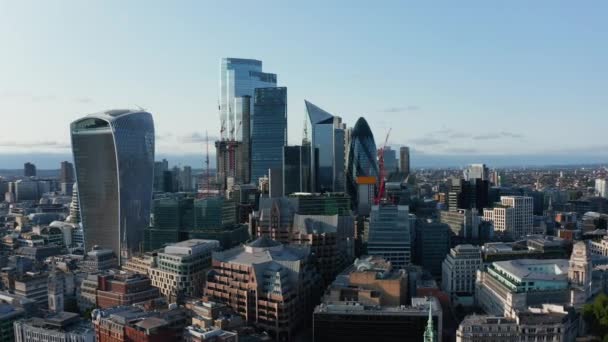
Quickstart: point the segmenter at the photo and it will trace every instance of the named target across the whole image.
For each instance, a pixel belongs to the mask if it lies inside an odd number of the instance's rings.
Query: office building
[[[456,333],[456,342],[513,342],[520,341],[516,319],[507,317],[486,315],[469,315],[461,322]]]
[[[164,184],[164,173],[169,171],[168,162],[165,158],[161,161],[155,161],[154,163],[153,190],[157,192],[164,192],[165,187]]]
[[[39,182],[31,180],[20,179],[13,183],[14,187],[15,200],[16,202],[25,201],[37,201],[40,197],[39,186]]]
[[[72,147],[78,184],[80,209],[86,248],[98,245],[112,249],[120,259],[127,257],[130,252],[139,250],[143,242],[144,230],[149,224],[154,168],[154,126],[151,114],[142,111],[122,110],[112,110],[90,115],[75,121],[71,125]]]
[[[337,274],[340,260],[338,256],[337,233],[339,220],[337,215],[330,216],[314,215],[304,215],[294,214],[293,227],[291,235],[291,243],[310,246],[311,253],[315,256],[318,270],[322,277],[325,285],[331,283]]]
[[[379,175],[376,151],[377,150],[373,134],[365,119],[361,117],[357,121],[350,135],[350,143],[348,151],[348,161],[346,173],[347,180],[346,189],[353,202],[353,207],[357,208],[358,212],[363,211],[368,212],[371,203],[370,198],[375,197],[375,187],[378,183]],[[370,177],[368,186],[361,189],[361,177]],[[358,208],[362,204],[367,204],[368,209]]]
[[[583,241],[575,244],[571,259],[546,259],[542,260],[526,259],[493,262],[484,269],[477,272],[475,290],[475,301],[488,314],[514,317],[516,313],[524,310],[528,307],[543,304],[571,305],[578,308],[596,293],[600,291],[602,286],[593,287],[592,280],[595,272],[587,245]],[[597,269],[597,275],[603,277],[601,269]]]
[[[24,164],[24,176],[27,177],[35,177],[37,173],[36,172],[36,166],[33,164],[29,162],[28,162]]]
[[[376,255],[382,257],[391,263],[395,268],[404,268],[411,263],[411,238],[409,214],[409,207],[405,206],[382,203],[372,207],[370,219],[367,250],[369,255]]]
[[[250,59],[232,58],[223,58],[221,62],[220,79],[220,95],[219,104],[221,128],[221,140],[228,140],[245,141],[246,134],[246,127],[243,123],[244,115],[238,111],[243,107],[239,105],[238,98],[248,96],[254,98],[254,93],[256,88],[265,88],[276,87],[277,83],[277,74],[268,73],[262,72],[262,61]],[[252,103],[249,113],[254,113]]]
[[[213,254],[213,270],[208,275],[205,295],[215,302],[225,303],[245,318],[246,322],[268,332],[277,340],[290,340],[297,328],[302,326],[309,319],[308,315],[312,310],[313,294],[319,285],[320,278],[310,258],[310,248],[306,246],[284,245],[264,236],[248,244]]]
[[[189,323],[189,319],[186,310],[180,308],[158,311],[147,311],[135,306],[122,306],[105,309],[97,309],[92,312],[92,321],[97,341],[102,342],[129,342],[133,341],[144,342],[173,341],[183,341],[183,330]]]
[[[158,288],[152,286],[150,278],[146,275],[123,271],[113,270],[96,275],[97,280],[96,299],[96,307],[104,309],[119,306],[126,306],[151,300],[156,299],[160,297],[160,293]]]
[[[456,333],[456,342],[501,342],[524,341],[574,341],[578,335],[579,317],[573,308],[559,305],[543,304],[536,306],[532,306],[515,314],[511,317],[506,317],[486,315],[469,315],[461,322]]]
[[[355,227],[355,218],[351,210],[351,204],[350,197],[343,193],[326,193],[322,194],[300,193],[290,195],[288,200],[292,203],[295,213],[302,215],[313,215],[332,216],[337,215],[337,231],[336,235],[338,252],[338,269],[343,268],[352,263],[355,257],[355,240],[356,236]]]
[[[36,317],[15,321],[14,326],[15,342],[96,342],[95,334],[90,321],[82,319],[79,314],[68,312],[61,312],[42,318]]]
[[[435,222],[430,219],[424,220],[421,219],[416,221],[415,228],[415,244],[414,263],[421,266],[435,277],[440,277],[442,272],[441,264],[445,257],[449,253],[450,247],[450,238],[449,233],[450,229],[448,225],[440,222]]]
[[[410,172],[410,152],[409,147],[405,146],[401,146],[403,147],[400,147],[400,170],[406,177],[409,176]]]
[[[211,267],[211,256],[213,251],[219,249],[219,242],[214,240],[208,240],[192,239],[169,245],[164,248],[162,252],[158,252],[156,266],[150,270],[149,274],[153,286],[157,287],[163,295],[167,297],[173,302],[177,299],[181,299],[186,296],[193,297],[201,295],[205,283],[205,279],[207,272]]]
[[[399,167],[397,159],[396,151],[391,148],[390,146],[386,146],[383,148],[384,168],[385,172],[385,176],[387,177],[392,173],[397,172],[399,171]]]
[[[26,313],[23,309],[2,301],[0,304],[0,341],[7,342],[14,342],[14,330],[13,323],[18,320],[24,317]]]
[[[283,153],[282,181],[283,195],[289,195],[293,193],[310,192],[311,190],[311,165],[310,160],[311,154],[309,145],[305,145],[303,146],[285,146]]]
[[[492,223],[494,228],[494,232],[504,234],[516,239],[520,238],[533,233],[533,201],[531,197],[517,196],[501,196],[501,202],[492,209],[484,209],[484,220]]]
[[[39,308],[48,308],[48,279],[49,273],[41,272],[36,273],[32,272],[27,272],[27,273],[17,276],[14,281],[14,294],[22,298],[26,298],[34,301]]]
[[[601,178],[595,180],[595,192],[596,196],[602,197],[604,198],[608,198],[608,190],[607,183],[606,179]]]
[[[340,117],[334,116],[310,102],[305,101],[305,105],[310,123],[311,131],[311,163],[312,169],[311,174],[313,191],[322,192],[341,192],[346,191],[346,178],[345,174],[346,170],[345,164],[346,160],[346,128]]]
[[[74,173],[73,164],[67,161],[62,161],[60,165],[60,175],[59,179],[60,183],[74,183]]]
[[[572,249],[572,242],[566,239],[551,236],[533,235],[529,235],[522,239],[514,242],[491,242],[483,244],[482,249],[482,255],[485,263],[489,263],[497,261],[502,261],[520,259],[565,259],[570,256]]]
[[[471,164],[464,170],[463,174],[466,181],[470,181],[472,180],[479,179],[483,181],[489,181],[489,170],[485,164]]]
[[[340,337],[348,336],[348,341],[363,342],[377,339],[390,342],[406,341],[410,342],[419,341],[441,341],[443,333],[442,328],[442,311],[438,300],[434,297],[413,297],[411,305],[398,307],[382,308],[357,307],[353,309],[350,305],[321,307],[315,310],[313,333],[315,342],[333,341],[340,340]],[[376,328],[367,328],[371,326]]]
[[[116,255],[113,250],[109,249],[102,248],[99,246],[94,246],[84,257],[79,263],[79,267],[84,271],[90,273],[107,270],[118,267],[118,260]]]
[[[276,87],[272,88],[256,88],[254,92],[253,102],[254,112],[251,129],[251,181],[255,183],[260,178],[264,176],[269,176],[269,169],[275,169],[282,173],[281,169],[283,165],[283,149],[287,142],[287,88],[283,87]]]
[[[450,179],[449,183],[448,200],[448,209],[451,211],[455,211],[459,209],[477,209],[477,211],[481,213],[484,208],[490,207],[489,190],[489,181],[485,180],[477,179],[466,180],[454,177]]]
[[[482,256],[480,247],[467,244],[462,244],[451,249],[449,254],[445,258],[442,264],[442,290],[449,295],[452,303],[464,305],[468,306],[473,305],[473,298],[475,290],[475,282],[477,271],[482,268]]]
[[[193,180],[192,167],[190,166],[184,166],[180,174],[180,191],[188,192],[192,192],[194,189],[193,184]]]
[[[272,239],[286,244],[291,242],[291,234],[295,210],[293,203],[284,197],[279,197],[277,198],[261,198],[260,200],[257,221],[256,234],[251,234],[257,237],[266,236]]]

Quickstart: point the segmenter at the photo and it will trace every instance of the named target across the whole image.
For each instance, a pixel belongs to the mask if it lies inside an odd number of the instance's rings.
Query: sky
[[[493,161],[519,163],[550,162],[603,162],[608,160],[608,142],[605,138],[608,125],[608,2],[600,1],[444,1],[426,2],[404,1],[170,1],[0,0],[0,169],[22,167],[23,160],[39,158],[43,168],[70,156],[69,123],[83,115],[113,108],[144,108],[154,115],[157,157],[166,157],[174,164],[202,165],[206,133],[212,140],[219,135],[219,69],[221,57],[262,59],[264,71],[278,74],[278,85],[288,87],[288,143],[301,143],[306,99],[353,125],[360,116],[367,118],[379,147],[391,128],[388,142],[392,147],[411,146],[413,165]]]

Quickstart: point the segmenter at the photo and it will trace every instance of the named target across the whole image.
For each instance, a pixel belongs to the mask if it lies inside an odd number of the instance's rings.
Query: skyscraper
[[[24,164],[24,176],[27,177],[35,177],[36,175],[36,166],[33,164],[28,162]]]
[[[409,147],[403,145],[400,149],[400,171],[406,175],[407,176],[409,175],[410,171],[410,154]]]
[[[225,139],[241,141],[238,132],[243,126],[236,110],[238,106],[235,102],[236,97],[248,96],[253,97],[255,88],[260,88],[275,87],[277,83],[277,75],[275,74],[262,72],[262,62],[258,60],[234,58],[223,58],[221,62],[220,81],[220,102],[221,140]],[[253,104],[251,104],[251,109],[253,108]]]
[[[396,156],[396,151],[394,150],[389,146],[385,146],[383,151],[384,165],[386,176],[387,177],[392,173],[398,171],[398,167],[399,167]]]
[[[303,146],[285,146],[284,149],[283,180],[283,190],[285,195],[297,192],[310,192],[310,146],[305,145]]]
[[[378,167],[376,155],[376,146],[373,134],[366,120],[362,117],[357,120],[351,134],[350,139],[350,143],[348,155],[348,161],[346,173],[347,180],[346,189],[354,203],[355,208],[359,202],[359,198],[357,177],[374,177],[378,180]],[[371,196],[374,195],[372,190]]]
[[[67,161],[63,161],[62,163],[61,161],[60,172],[60,182],[63,183],[73,183],[74,181],[74,175],[73,164]]]
[[[306,109],[308,114],[312,130],[311,135],[311,148],[312,188],[316,191],[327,191],[340,192],[345,191],[346,178],[345,173],[346,136],[345,134],[346,128],[340,117],[334,116],[315,105],[305,100]],[[316,149],[318,149],[318,155],[315,154]]]
[[[269,169],[281,170],[283,163],[283,148],[287,142],[287,87],[274,87],[272,88],[256,88],[254,98],[254,112],[251,139],[251,181],[256,184],[258,179],[268,174]]]
[[[464,176],[465,180],[469,181],[470,180],[479,179],[487,181],[489,180],[489,171],[488,167],[484,164],[470,164],[464,171]]]
[[[77,178],[81,218],[84,231],[85,248],[89,249],[96,244],[113,250],[122,259],[128,251],[139,249],[144,235],[144,230],[149,224],[154,168],[154,127],[152,115],[144,111],[124,110],[112,110],[86,116],[73,122],[71,126],[72,147]]]

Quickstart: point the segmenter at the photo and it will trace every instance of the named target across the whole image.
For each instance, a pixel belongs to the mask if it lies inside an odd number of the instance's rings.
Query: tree
[[[602,336],[606,342],[608,342],[608,295],[602,293],[596,297],[592,303],[586,304],[583,307],[582,313],[584,318],[590,329],[591,333],[597,336]]]

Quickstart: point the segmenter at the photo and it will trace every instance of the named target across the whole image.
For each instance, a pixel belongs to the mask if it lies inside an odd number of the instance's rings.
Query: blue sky
[[[203,152],[205,130],[212,137],[219,135],[219,121],[217,112],[219,61],[224,56],[262,59],[265,71],[277,73],[279,84],[288,87],[289,143],[296,144],[301,140],[305,98],[353,125],[359,116],[366,116],[379,144],[391,126],[390,143],[396,146],[406,144],[425,157],[453,155],[480,156],[554,155],[599,161],[608,160],[608,142],[604,139],[608,120],[608,43],[608,3],[601,1],[570,2],[552,1],[445,1],[439,2],[389,1],[376,2],[364,1],[59,1],[0,0],[0,116],[3,128],[0,134],[0,154],[69,154],[69,123],[81,115],[106,109],[142,106],[154,114],[159,155],[190,155]]]

